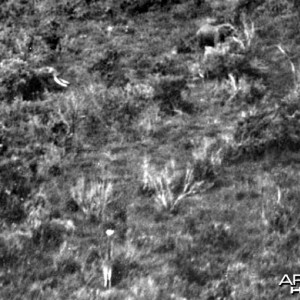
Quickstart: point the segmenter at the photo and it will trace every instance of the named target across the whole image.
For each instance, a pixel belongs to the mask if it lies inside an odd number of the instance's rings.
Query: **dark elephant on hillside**
[[[43,99],[43,95],[45,91],[54,92],[62,91],[68,87],[70,83],[64,79],[58,78],[59,73],[52,67],[42,67],[42,68],[30,71],[28,76],[24,78],[22,82],[24,84],[19,85],[18,90],[19,94],[22,96],[23,100],[34,100]]]
[[[224,23],[224,24],[215,25],[211,24],[205,24],[200,27],[196,34],[197,40],[199,42],[199,46],[203,49],[206,45],[207,46],[215,47],[218,43],[221,43],[225,41],[226,37],[233,36],[235,35],[236,31],[235,27],[232,25],[228,23]]]

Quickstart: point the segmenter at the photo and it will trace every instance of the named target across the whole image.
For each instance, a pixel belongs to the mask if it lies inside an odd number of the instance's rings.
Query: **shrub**
[[[19,223],[25,219],[26,215],[25,213],[23,199],[18,197],[19,196],[11,195],[7,195],[7,192],[2,191],[1,196],[0,194],[1,200],[0,199],[1,203],[0,215],[2,219],[9,223]]]
[[[266,94],[267,90],[267,86],[263,82],[263,80],[258,80],[248,79],[244,76],[237,81],[232,74],[229,74],[229,80],[225,81],[225,83],[220,84],[220,90],[224,92],[224,96],[228,99],[223,99],[223,104],[225,101],[229,104],[232,104],[233,101],[235,105],[239,105],[243,106],[246,103],[250,105],[255,105],[253,104],[259,105],[263,98]]]
[[[260,157],[269,151],[275,151],[279,153],[285,150],[297,151],[300,142],[299,137],[299,126],[298,105],[293,101],[298,99],[298,93],[293,93],[294,96],[289,96],[276,107],[272,109],[266,107],[247,116],[238,122],[234,137],[237,143],[233,150],[238,157],[247,157],[256,158]]]
[[[221,278],[226,268],[222,264],[222,259],[220,259],[212,265],[209,260],[206,254],[202,256],[206,258],[206,262],[203,258],[200,258],[196,253],[197,249],[189,249],[189,253],[187,254],[181,252],[177,250],[175,258],[174,263],[177,268],[177,272],[181,278],[185,279],[191,286],[195,285],[198,287],[204,287],[207,283],[216,279]],[[186,293],[191,293],[191,291],[187,291]]]
[[[84,214],[88,217],[95,216],[101,220],[103,220],[103,214],[107,205],[111,201],[111,197],[113,192],[113,186],[112,182],[108,181],[102,181],[98,182],[92,181],[88,183],[83,176],[77,180],[76,186],[71,187],[70,191],[73,198],[79,205]]]
[[[159,60],[154,61],[150,71],[151,73],[158,74],[163,77],[164,76],[166,76],[165,79],[169,76],[174,76],[173,79],[174,81],[175,77],[180,78],[180,76],[182,77],[187,74],[187,70],[183,63],[171,57],[164,56],[159,58]]]
[[[192,53],[193,51],[193,47],[192,43],[188,40],[184,38],[180,38],[177,42],[176,45],[178,46],[176,47],[179,54],[183,54]]]
[[[41,184],[47,173],[54,167],[59,167],[61,163],[61,158],[64,153],[64,145],[63,141],[66,134],[63,130],[59,130],[55,124],[59,124],[60,116],[56,115],[53,105],[20,101],[16,101],[9,105],[4,103],[1,104],[1,118],[4,123],[0,131],[0,137],[2,145],[0,178],[4,188],[1,189],[1,217],[10,222],[19,222],[23,220],[27,213],[24,212],[24,205],[27,206],[32,201],[29,198],[37,183]],[[61,144],[55,147],[54,143]]]
[[[199,251],[208,251],[211,253],[222,253],[225,251],[231,251],[238,246],[236,239],[229,225],[223,223],[219,223],[215,223],[206,225],[202,229],[200,234],[197,238],[199,245]]]
[[[26,231],[22,231],[17,229],[16,227],[6,228],[8,229],[3,230],[0,236],[0,266],[5,269],[13,266],[17,264],[23,258],[26,253],[30,248],[31,244],[32,233],[30,230]]]
[[[155,102],[159,103],[160,109],[163,113],[170,115],[174,115],[176,109],[188,113],[193,113],[193,104],[187,101],[183,100],[181,92],[187,89],[187,82],[185,78],[181,76],[164,76],[159,79],[156,83],[154,90],[155,90],[154,94],[154,98],[153,98]]]
[[[27,176],[36,176],[38,171],[43,166],[39,165],[39,159],[47,161],[51,164],[50,160],[50,156],[58,154],[53,160],[52,163],[59,163],[68,134],[65,130],[66,125],[61,118],[62,116],[56,114],[53,105],[28,102],[16,101],[11,105],[2,104],[6,108],[1,110],[1,117],[5,119],[5,129],[1,133],[2,142],[6,147],[5,155],[9,157],[16,155],[17,157],[21,157],[25,165],[28,169]],[[41,157],[47,152],[45,147],[50,147],[48,157]],[[64,129],[57,129],[61,127]]]
[[[4,27],[0,33],[0,45],[2,44],[1,48],[0,53],[1,60],[6,59],[15,59],[19,58],[25,61],[29,58],[29,56],[33,49],[34,37],[35,31],[30,29],[20,28],[16,27],[12,28],[9,26]]]
[[[118,89],[110,89],[109,92],[104,95],[102,99],[100,115],[104,124],[105,124],[106,128],[109,128],[109,132],[114,135],[125,135],[127,139],[131,140],[131,138],[135,140],[139,138],[139,132],[136,131],[135,123],[138,119],[141,112],[143,111],[147,104],[147,99],[148,87],[146,84],[146,88],[143,92],[143,86],[135,86],[139,89],[138,93],[132,90],[131,89],[130,85],[126,86],[127,91],[122,90]],[[138,97],[140,92],[141,92],[142,97]],[[149,89],[149,92],[152,93],[152,89]],[[132,91],[135,95],[130,95]]]
[[[265,73],[257,68],[252,62],[250,57],[246,54],[236,53],[230,51],[225,48],[227,46],[219,46],[219,48],[212,48],[211,53],[204,54],[205,56],[203,61],[204,65],[203,67],[203,71],[206,77],[210,79],[217,79],[220,81],[224,78],[228,77],[229,74],[233,74],[234,76],[238,78],[243,75],[255,79],[264,78]]]
[[[17,159],[11,158],[13,159],[2,159],[2,172],[0,172],[0,176],[3,186],[1,190],[1,205],[0,214],[2,218],[10,223],[17,223],[23,220],[25,216],[24,204],[31,191],[31,173],[29,166]]]
[[[62,243],[64,239],[63,239],[65,232],[65,227],[62,225],[56,223],[46,222],[44,223],[43,223],[37,228],[33,231],[33,240],[34,244],[44,249],[50,250],[51,249],[57,249]]]
[[[116,50],[112,49],[109,49],[104,51],[101,55],[94,58],[95,62],[91,62],[91,65],[88,70],[90,73],[99,72],[102,79],[107,85],[108,87],[113,86],[123,86],[129,81],[126,77],[123,68],[122,70],[120,59],[121,61],[122,54]]]
[[[159,129],[159,125],[161,125],[162,121],[162,116],[160,116],[160,110],[158,105],[155,104],[149,107],[140,114],[140,118],[137,122],[137,126],[139,130],[141,136],[149,137],[150,136],[156,133]]]
[[[142,165],[143,181],[143,190],[149,190],[154,192],[153,198],[159,210],[163,210],[172,211],[176,210],[178,206],[185,198],[198,192],[200,187],[203,183],[203,181],[196,182],[194,176],[194,171],[191,166],[187,166],[184,170],[179,170],[174,160],[169,161],[161,171],[159,171],[153,166],[149,162],[149,160],[146,156]]]
[[[75,256],[76,256],[76,252],[77,248],[73,246],[69,245],[68,241],[64,241],[61,245],[58,253],[53,254],[53,261],[55,269],[62,275],[73,274],[81,270],[81,265],[77,260]]]
[[[24,61],[20,59],[13,59],[9,60],[5,60],[1,62],[0,67],[1,71],[0,76],[0,102],[5,100],[9,102],[13,100],[17,95],[22,95],[22,90],[26,85],[32,75],[30,72],[28,64]]]
[[[61,50],[61,43],[62,35],[61,30],[62,32],[61,23],[54,19],[52,20],[46,20],[45,24],[42,24],[41,28],[40,29],[40,34],[45,42],[52,51],[59,50]]]

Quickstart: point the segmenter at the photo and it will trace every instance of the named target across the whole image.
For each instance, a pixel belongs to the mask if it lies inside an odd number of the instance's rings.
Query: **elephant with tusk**
[[[20,87],[19,91],[22,96],[23,100],[32,100],[43,99],[43,95],[45,91],[53,92],[65,90],[70,84],[69,82],[65,80],[58,77],[59,74],[57,70],[52,67],[43,67],[38,69],[32,70],[30,77],[26,79],[25,84],[21,87]]]
[[[59,74],[57,70],[52,67],[42,67],[44,68],[40,68],[37,72],[40,76],[42,78],[46,79],[46,77],[52,77],[55,83],[64,88],[68,87],[70,83],[67,81],[63,79],[59,78],[58,77]]]
[[[221,43],[225,42],[226,38],[230,36],[234,36],[236,34],[236,30],[234,26],[228,23],[225,23],[217,25],[206,23],[199,28],[196,34],[196,37],[200,47],[203,48],[206,46],[214,47],[219,43]]]

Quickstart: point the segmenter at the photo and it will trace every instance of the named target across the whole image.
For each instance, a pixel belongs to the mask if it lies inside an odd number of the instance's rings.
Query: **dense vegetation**
[[[298,2],[290,0],[122,0],[91,1],[43,0],[4,0],[0,7],[0,224],[0,299],[113,299],[138,300],[229,299],[292,299],[289,288],[277,286],[284,274],[299,274],[300,206],[300,155],[300,88],[299,69],[300,35],[299,27],[300,9]],[[213,47],[202,47],[196,35],[198,28],[209,20],[214,24],[231,23],[236,29],[236,35]],[[107,241],[104,230],[114,227],[113,286],[109,291],[104,288],[101,267]],[[57,69],[57,75],[50,74],[51,67]]]

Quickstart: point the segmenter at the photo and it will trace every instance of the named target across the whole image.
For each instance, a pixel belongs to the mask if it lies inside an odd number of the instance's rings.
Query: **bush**
[[[187,280],[190,286],[193,286],[194,284],[199,287],[199,286],[203,288],[207,283],[216,279],[220,279],[225,271],[225,263],[223,266],[222,258],[212,264],[209,261],[207,254],[203,255],[203,259],[196,254],[196,249],[190,249],[188,254],[181,253],[180,251],[176,253],[176,256],[174,260],[174,263],[177,268],[177,272],[181,278]],[[206,260],[203,260],[205,256]],[[186,291],[189,293],[192,291]]]
[[[177,42],[176,44],[177,46],[177,51],[179,54],[183,54],[192,53],[193,51],[193,46],[189,39],[184,38],[180,38]]]
[[[83,213],[89,218],[93,215],[98,219],[103,220],[103,215],[105,210],[107,206],[111,200],[111,198],[113,191],[113,186],[112,182],[108,181],[97,182],[95,181],[88,182],[82,177],[77,180],[75,186],[71,187],[70,192],[73,198],[78,204]]]
[[[185,66],[177,60],[170,58],[166,57],[162,57],[162,58],[154,62],[150,70],[151,73],[158,74],[161,76],[170,76],[179,77],[185,75],[183,74],[187,74],[187,70]]]
[[[124,86],[128,81],[122,68],[120,60],[122,56],[122,54],[116,50],[112,49],[105,50],[99,57],[94,58],[95,62],[92,62],[88,70],[92,73],[99,72],[102,79],[107,85],[108,87],[115,86]]]
[[[170,115],[174,115],[176,109],[188,113],[193,113],[193,107],[192,103],[183,100],[181,92],[187,89],[187,82],[185,78],[181,76],[164,76],[159,79],[154,88],[155,89],[154,96],[154,101],[159,103],[161,111],[166,114]]]
[[[164,210],[173,212],[176,211],[179,205],[185,198],[198,192],[204,181],[196,181],[193,168],[187,165],[184,170],[179,170],[174,160],[169,161],[164,167],[163,170],[159,171],[152,165],[151,166],[147,157],[144,160],[142,167],[143,185],[142,191],[143,189],[144,193],[153,193],[153,198],[159,210]],[[198,170],[197,171],[197,179],[199,179]]]
[[[2,236],[0,239],[0,264],[1,268],[5,268],[10,267],[17,263],[18,263],[18,259],[20,255],[20,251],[18,249],[18,241],[14,241],[16,242],[15,246],[10,239],[4,239]]]
[[[81,266],[79,262],[75,259],[72,257],[67,257],[57,262],[57,267],[59,272],[62,276],[70,274],[73,274],[80,271],[81,270]]]
[[[41,226],[40,226],[33,231],[33,241],[35,245],[41,247],[41,249],[45,249],[49,250],[52,249],[56,249],[63,243],[65,231],[65,227],[59,224],[48,222],[45,223],[42,223]]]
[[[11,102],[16,96],[21,95],[22,97],[22,91],[26,85],[29,81],[32,75],[26,62],[20,59],[13,59],[9,60],[5,60],[1,62],[0,67],[1,71],[0,76],[0,101],[4,101]]]
[[[3,191],[2,192],[0,196],[1,197],[0,202],[1,203],[0,216],[3,220],[10,224],[15,223],[19,223],[23,221],[25,219],[26,215],[25,213],[23,199],[18,197],[19,196],[11,195],[7,195],[7,193]]]
[[[132,90],[131,86],[127,85],[125,88],[125,91],[120,89],[110,89],[108,93],[102,98],[101,109],[99,116],[100,116],[103,123],[108,134],[107,138],[116,138],[116,136],[121,135],[128,140],[137,140],[140,138],[140,134],[135,126],[136,122],[139,118],[140,113],[143,111],[147,104],[147,100],[148,86],[144,91],[142,86],[139,86],[137,91]],[[138,96],[141,91],[142,97]],[[148,92],[152,93],[151,88]]]
[[[298,98],[298,94],[294,95],[295,98],[287,97],[286,101],[282,101],[277,107],[272,109],[266,108],[260,110],[251,115],[246,116],[245,118],[238,122],[234,137],[236,141],[239,145],[235,148],[234,152],[237,157],[245,157],[258,158],[260,157],[269,151],[275,151],[279,153],[285,150],[295,151],[299,148],[300,144],[299,117],[299,106],[294,101]]]
[[[62,32],[61,34],[62,29],[60,23],[55,20],[53,20],[51,21],[46,23],[43,28],[40,29],[40,34],[45,42],[52,51],[59,50],[61,50],[61,46]]]

